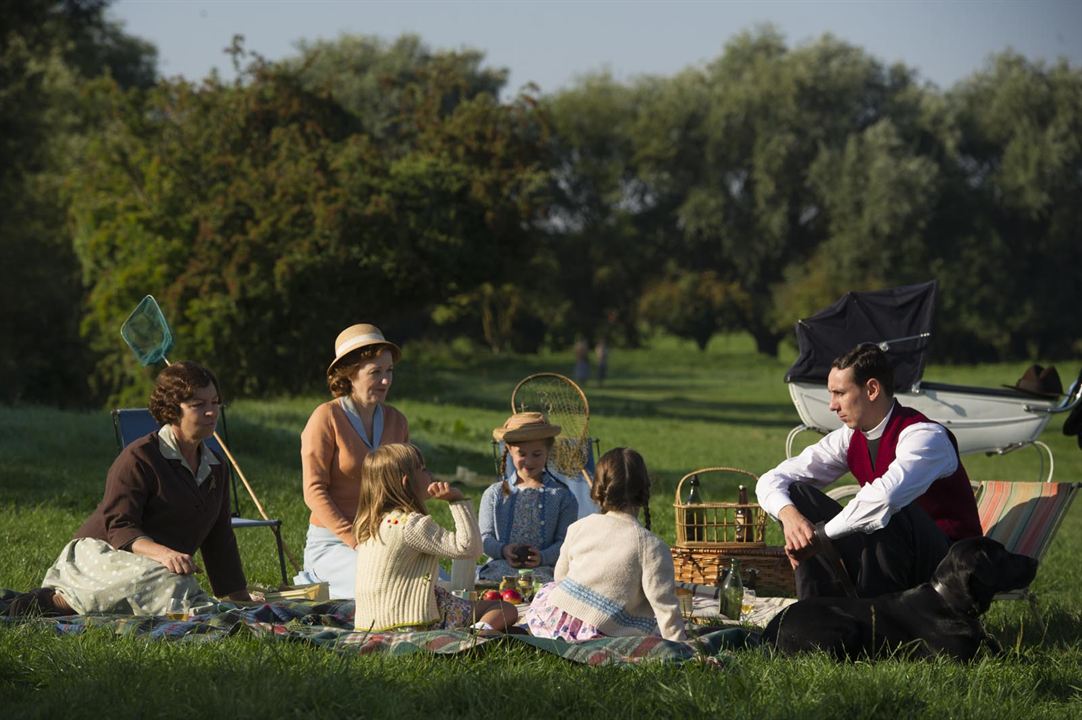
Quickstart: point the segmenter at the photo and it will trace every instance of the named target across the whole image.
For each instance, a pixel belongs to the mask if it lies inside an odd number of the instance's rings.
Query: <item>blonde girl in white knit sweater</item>
[[[434,482],[419,450],[410,444],[388,444],[371,451],[362,462],[360,499],[354,524],[357,554],[355,629],[368,631],[415,630],[473,626],[482,629],[502,630],[518,619],[514,606],[500,601],[479,601],[476,605],[452,595],[436,585],[439,557],[475,559],[481,554],[480,534],[471,504],[460,491],[444,482]],[[453,533],[443,528],[428,515],[424,501],[430,498],[448,501],[455,526]]]
[[[591,495],[602,512],[582,518],[570,526],[555,568],[554,582],[543,586],[523,617],[532,635],[574,641],[599,637],[658,634],[668,640],[683,641],[686,637],[675,594],[673,562],[668,546],[650,531],[649,499],[650,483],[644,459],[637,451],[616,447],[599,459]],[[637,520],[640,509],[644,512],[645,527]]]

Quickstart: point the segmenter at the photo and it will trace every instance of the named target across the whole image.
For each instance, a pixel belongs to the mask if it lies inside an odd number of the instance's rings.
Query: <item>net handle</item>
[[[532,380],[540,378],[553,378],[566,383],[576,391],[583,405],[585,418],[588,423],[590,413],[588,400],[584,392],[579,385],[569,378],[561,374],[552,372],[543,372],[529,375],[517,383],[511,394],[511,407],[512,413],[518,412],[515,400],[520,389],[524,385]]]
[[[713,472],[722,472],[743,475],[748,477],[757,482],[758,476],[746,470],[734,467],[720,466],[702,468],[691,471],[682,477],[676,486],[675,493],[674,505],[685,505],[681,499],[681,490],[684,482],[693,476]]]

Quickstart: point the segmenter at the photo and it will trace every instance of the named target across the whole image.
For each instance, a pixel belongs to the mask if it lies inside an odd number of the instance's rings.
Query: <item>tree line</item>
[[[348,323],[374,320],[394,339],[467,337],[496,352],[569,346],[578,335],[634,346],[652,331],[675,333],[705,346],[716,332],[747,331],[763,353],[774,354],[795,323],[845,292],[937,279],[941,285],[933,350],[940,361],[1052,357],[1081,352],[1076,314],[1082,273],[1082,72],[1064,61],[1048,65],[1006,51],[946,91],[832,36],[792,48],[771,28],[738,34],[711,62],[672,75],[619,82],[601,72],[566,89],[546,94],[531,86],[506,97],[507,72],[487,67],[480,51],[436,51],[411,35],[388,41],[358,36],[301,44],[295,56],[274,63],[246,50],[239,37],[229,51],[239,72],[235,80],[164,78],[156,73],[156,50],[107,19],[105,0],[10,3],[0,49],[0,218],[2,333],[3,400],[75,404],[99,403],[145,383],[145,375],[118,336],[120,324],[143,295],[154,293],[170,318],[180,354],[210,363],[231,390],[244,394],[300,392],[318,386],[333,336]]]

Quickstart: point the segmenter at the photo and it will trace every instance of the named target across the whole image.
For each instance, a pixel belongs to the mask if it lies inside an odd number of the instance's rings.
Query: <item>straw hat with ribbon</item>
[[[327,368],[328,375],[340,361],[351,352],[367,347],[382,346],[390,350],[394,361],[398,362],[401,352],[400,348],[392,342],[386,340],[379,328],[372,324],[363,323],[350,326],[337,335],[334,346],[336,356]]]
[[[492,436],[496,440],[511,444],[553,438],[560,434],[561,426],[550,424],[541,412],[521,412],[513,415],[500,427],[493,430]]]

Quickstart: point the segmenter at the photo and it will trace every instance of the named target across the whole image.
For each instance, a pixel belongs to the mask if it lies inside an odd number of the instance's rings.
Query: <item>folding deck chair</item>
[[[977,501],[980,523],[985,536],[997,540],[1009,551],[1041,560],[1069,509],[1077,492],[1082,486],[1080,482],[1054,482],[1010,481],[992,480],[973,484]],[[1027,600],[1039,624],[1044,625],[1036,606],[1037,596],[1028,588],[996,594],[995,600]],[[833,499],[843,503],[854,495],[859,488],[855,485],[845,485],[826,492]]]
[[[981,526],[986,536],[997,540],[1010,551],[1041,560],[1071,505],[1082,482],[1031,482],[985,481],[979,483],[976,491]],[[996,599],[1026,599],[1035,604],[1035,596],[1027,589],[999,593]]]
[[[288,584],[284,548],[281,535],[281,519],[253,519],[242,517],[240,513],[236,474],[216,438],[212,436],[205,441],[207,445],[225,465],[230,478],[233,505],[231,523],[234,529],[265,527],[271,528],[275,538],[283,587]],[[113,409],[112,414],[115,437],[119,451],[135,440],[159,428],[158,424],[146,408]],[[224,405],[219,416],[218,429],[224,439],[227,435],[225,411]]]

